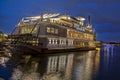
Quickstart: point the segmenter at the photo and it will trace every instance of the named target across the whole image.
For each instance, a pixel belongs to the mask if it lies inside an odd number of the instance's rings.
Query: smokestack
[[[90,22],[90,15],[88,15],[88,25],[92,24]]]

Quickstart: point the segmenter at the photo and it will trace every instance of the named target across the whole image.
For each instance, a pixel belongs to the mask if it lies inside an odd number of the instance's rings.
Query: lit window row
[[[31,31],[34,33],[38,32],[37,31],[37,27],[35,27],[33,31],[32,31],[33,27],[22,27],[21,32],[22,33],[30,33]]]
[[[93,34],[89,34],[85,33],[72,30],[68,30],[67,35],[68,39],[69,38],[81,39],[85,39],[92,40],[94,39],[94,35]]]
[[[68,38],[75,38],[80,39],[78,38],[83,38],[84,36],[82,32],[72,31],[74,30],[69,30],[68,33]]]
[[[58,33],[58,29],[51,27],[47,27],[47,33],[59,34]]]
[[[66,45],[66,44],[71,45],[73,44],[73,40],[60,39],[59,40],[57,39],[53,39],[55,38],[51,39],[53,38],[49,38],[49,44],[55,44]]]
[[[89,46],[88,42],[75,41],[74,44],[74,46],[79,47],[89,47]]]
[[[58,44],[58,40],[56,39],[49,39],[49,44]]]
[[[68,45],[73,45],[73,40],[68,40]]]
[[[94,35],[90,34],[85,34],[85,38],[91,40],[95,39],[94,38]]]

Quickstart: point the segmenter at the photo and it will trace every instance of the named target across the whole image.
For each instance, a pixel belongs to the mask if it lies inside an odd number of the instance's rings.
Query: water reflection
[[[11,78],[13,80],[19,79],[22,80],[71,80],[73,66],[73,62],[74,54],[72,53],[67,54],[66,52],[66,54],[52,55],[41,56],[37,57],[26,56],[25,55],[24,60],[22,56],[23,63],[18,65],[17,66],[14,70],[13,74]]]
[[[75,66],[74,70],[75,68],[73,75],[73,80],[92,80],[95,75],[97,75],[99,69],[100,55],[100,51],[95,52],[97,51],[89,51],[87,52],[79,53],[75,58]]]
[[[13,56],[11,59],[13,60],[13,63],[12,63],[14,67],[10,80],[91,80],[98,74],[100,58],[100,51],[85,51],[83,52],[78,52],[68,53],[64,53],[52,54],[39,56],[23,55],[18,54]]]
[[[119,62],[120,56],[119,51],[120,53],[120,47],[117,47],[113,46],[109,47],[103,46],[105,47],[102,47],[101,51],[85,51],[69,53],[60,53],[52,54],[41,56],[36,55],[32,56],[28,55],[22,55],[18,53],[16,54],[18,55],[13,55],[11,59],[10,57],[10,60],[6,60],[5,57],[1,57],[0,60],[3,62],[0,65],[0,77],[4,78],[6,80],[116,80],[120,79],[119,75],[120,71],[120,66]],[[5,66],[3,65],[2,64],[5,64]],[[12,65],[11,64],[12,62]],[[12,67],[12,70],[11,68]]]
[[[110,45],[107,45],[103,47],[104,52],[103,50],[104,55],[103,58],[104,62],[103,60],[104,64],[104,71],[109,71],[109,68],[112,66],[110,66],[113,62],[114,53],[113,55],[114,51],[114,46]]]
[[[120,47],[119,46],[107,45],[105,46],[103,46],[101,52],[101,58],[100,63],[101,61],[100,67],[99,76],[94,80],[119,80],[120,78],[119,74],[120,72],[120,66],[119,62],[120,60],[120,56],[119,51],[120,53]]]

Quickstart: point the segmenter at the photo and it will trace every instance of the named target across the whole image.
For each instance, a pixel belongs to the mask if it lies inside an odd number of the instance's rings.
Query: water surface
[[[120,47],[110,46],[112,47],[102,47],[100,51],[93,50],[91,51],[72,52],[66,53],[59,53],[46,55],[42,56],[38,56],[22,55],[15,56],[9,60],[6,64],[7,65],[0,64],[0,77],[5,79],[6,80],[28,80],[120,80],[120,58]]]

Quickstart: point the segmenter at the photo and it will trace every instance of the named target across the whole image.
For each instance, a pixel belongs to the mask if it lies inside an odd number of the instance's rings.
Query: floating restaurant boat
[[[88,18],[88,24],[85,26],[84,24],[85,18],[79,16],[77,17],[72,17],[69,15],[61,15],[58,13],[54,14],[43,14],[39,16],[28,17],[22,18],[22,19],[17,25],[15,29],[15,34],[10,35],[11,39],[13,46],[15,49],[16,47],[18,51],[22,51],[26,53],[33,53],[38,52],[42,53],[55,52],[74,51],[84,50],[95,49],[96,47],[95,43],[96,39],[96,35],[94,29],[93,29],[91,24],[90,23],[90,15]]]

